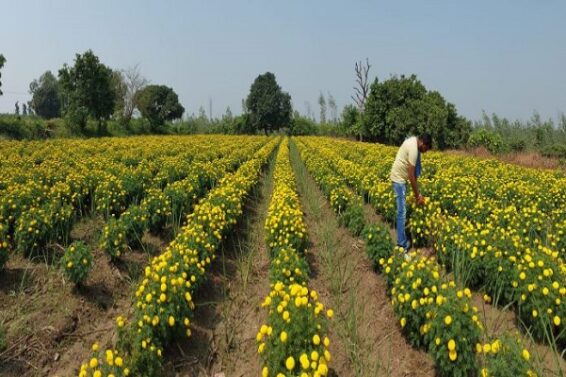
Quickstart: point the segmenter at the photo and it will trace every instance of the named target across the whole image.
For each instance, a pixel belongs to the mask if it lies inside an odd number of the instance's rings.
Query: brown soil
[[[309,285],[319,293],[322,302],[334,309],[336,313],[330,331],[332,361],[331,365],[336,377],[385,375],[390,376],[435,376],[433,361],[425,352],[412,348],[404,339],[387,295],[387,289],[385,279],[373,271],[371,264],[365,253],[363,242],[338,225],[336,217],[309,174],[301,175],[301,164],[295,164],[300,167],[296,171],[299,182],[299,190],[310,240],[309,257],[313,274]]]
[[[94,265],[84,286],[79,289],[65,279],[57,265],[41,258],[33,261],[17,255],[12,255],[0,277],[0,322],[6,333],[6,349],[0,353],[0,374],[4,376],[66,376],[75,374],[81,362],[88,359],[92,343],[98,341],[102,347],[111,345],[113,339],[115,319],[118,315],[127,313],[131,305],[130,295],[132,287],[148,260],[148,255],[138,251],[127,253],[120,263],[112,264],[106,254],[97,248],[98,233],[104,222],[101,218],[85,218],[74,227],[71,237],[85,241],[92,247]],[[51,252],[55,261],[59,258],[59,247]],[[159,244],[154,238],[151,243],[157,248]]]
[[[494,337],[504,333],[513,334],[521,339],[523,343],[529,350],[532,356],[533,365],[541,376],[562,376],[566,375],[566,360],[558,355],[556,355],[548,345],[537,343],[530,338],[521,329],[517,322],[517,318],[515,314],[511,309],[499,308],[490,304],[485,303],[480,293],[474,292],[472,298],[473,304],[479,309],[480,318],[486,327],[487,336]]]
[[[247,201],[244,211],[244,216],[237,228],[236,235],[228,240],[223,247],[210,272],[211,279],[201,288],[195,300],[198,304],[192,327],[193,335],[189,338],[170,347],[168,360],[164,369],[164,375],[184,377],[203,376],[232,376],[237,377],[259,375],[261,370],[261,361],[257,352],[256,333],[265,319],[265,314],[260,305],[270,288],[267,273],[269,266],[269,257],[264,241],[264,225],[273,182],[269,170],[264,176],[256,193]]]
[[[466,150],[450,150],[445,152],[449,154],[461,156],[471,156],[482,159],[497,159],[504,162],[535,169],[561,169],[566,170],[566,166],[560,163],[560,159],[544,157],[537,152],[528,151],[522,152],[516,152],[500,155],[493,155],[483,147]]]

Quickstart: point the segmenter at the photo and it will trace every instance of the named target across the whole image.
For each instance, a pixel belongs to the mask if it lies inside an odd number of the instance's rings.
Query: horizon
[[[442,0],[433,4],[410,1],[400,4],[323,2],[267,4],[258,1],[232,2],[174,2],[166,3],[124,1],[116,4],[107,0],[95,3],[62,1],[49,2],[23,1],[9,5],[11,13],[27,16],[24,28],[19,17],[8,17],[0,26],[1,35],[8,36],[0,48],[7,61],[1,71],[0,113],[13,113],[15,102],[28,102],[30,83],[49,69],[56,75],[64,63],[72,65],[76,54],[90,49],[110,68],[120,70],[139,64],[141,74],[153,83],[173,87],[186,111],[185,116],[196,114],[201,106],[209,116],[212,101],[212,117],[219,118],[229,106],[234,116],[241,113],[241,101],[246,98],[253,80],[263,72],[274,72],[280,87],[291,95],[294,109],[306,116],[308,105],[319,119],[318,95],[332,93],[340,115],[344,106],[353,102],[354,62],[368,58],[371,65],[370,77],[383,81],[393,75],[416,75],[428,90],[436,90],[464,116],[472,121],[481,119],[483,111],[513,120],[527,121],[537,111],[543,119],[556,120],[566,109],[566,80],[561,70],[566,65],[565,28],[559,16],[566,11],[566,4],[556,1],[540,3],[502,1],[494,5],[486,1],[458,5]],[[8,1],[1,0],[2,9],[8,8]]]

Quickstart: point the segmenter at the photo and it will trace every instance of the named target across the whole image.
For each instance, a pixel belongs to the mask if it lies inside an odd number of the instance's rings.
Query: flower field
[[[336,329],[348,318],[341,308],[331,308],[319,256],[310,249],[323,241],[305,224],[313,209],[305,205],[304,176],[297,173],[293,158],[303,164],[325,203],[350,235],[362,243],[369,268],[384,280],[384,290],[395,318],[394,331],[399,332],[408,348],[426,351],[438,376],[550,376],[536,356],[533,347],[548,349],[555,365],[564,365],[562,352],[566,346],[566,177],[559,171],[538,171],[497,162],[432,152],[423,156],[423,175],[418,182],[428,202],[421,208],[408,198],[408,230],[418,247],[407,261],[396,248],[390,231],[395,217],[395,202],[388,175],[397,148],[321,137],[201,136],[163,136],[32,142],[0,141],[0,365],[0,374],[13,375],[145,376],[212,375],[229,370],[227,353],[254,363],[253,375],[310,377],[334,375],[333,364],[351,362],[356,357],[344,358],[344,340]],[[242,227],[260,200],[265,202],[262,222],[254,220],[263,240],[248,247],[249,264],[235,263],[236,272],[226,272],[233,257],[227,250],[249,231]],[[520,334],[506,330],[492,331],[475,299],[478,295],[494,310],[513,313]],[[235,344],[228,327],[223,334],[227,341],[218,342],[220,324],[236,314],[247,337]],[[203,307],[216,312],[212,327],[203,329]],[[245,297],[245,306],[231,309],[227,303],[237,293]],[[212,299],[206,294],[217,284],[222,284],[223,299]],[[195,348],[204,343],[209,356],[201,361]],[[46,340],[57,356],[35,349]],[[73,320],[74,326],[57,327],[61,317]],[[237,276],[254,275],[244,284],[236,284]],[[263,197],[257,197],[258,187],[271,187]],[[365,323],[347,322],[363,331]],[[392,370],[390,374],[398,377],[405,372]]]

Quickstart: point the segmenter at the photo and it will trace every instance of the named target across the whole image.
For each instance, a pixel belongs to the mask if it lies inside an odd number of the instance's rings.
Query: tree
[[[15,106],[15,115],[20,115],[20,110],[19,103],[20,102],[16,101]]]
[[[352,135],[358,135],[359,133],[356,128],[358,124],[360,116],[359,115],[359,111],[357,107],[351,104],[349,104],[344,107],[341,115],[341,119],[340,126],[347,134]]]
[[[90,49],[82,55],[76,54],[75,62],[74,66],[70,67],[66,64],[59,71],[59,79],[63,101],[63,110],[71,124],[76,123],[82,131],[86,126],[88,115],[98,121],[98,135],[105,133],[106,120],[112,115],[116,101],[114,89],[112,85],[112,70],[100,62],[97,56]]]
[[[447,103],[437,91],[428,91],[415,75],[407,77],[401,75],[400,77],[394,76],[382,83],[375,79],[365,105],[365,111],[362,117],[362,128],[367,137],[373,141],[399,145],[408,135],[426,132],[431,134],[438,148],[458,147],[467,141],[471,128],[470,123],[458,115],[454,105]]]
[[[324,96],[321,91],[318,99],[318,103],[320,107],[320,122],[321,124],[325,124],[326,122],[326,114],[327,112],[326,101]]]
[[[38,78],[40,79],[32,81],[29,86],[29,91],[32,96],[29,106],[29,110],[34,109],[36,114],[43,118],[48,119],[59,117],[61,113],[61,107],[60,88],[58,80],[50,71],[47,71]]]
[[[335,123],[337,122],[337,108],[336,103],[334,98],[330,92],[329,91],[327,95],[328,101],[328,106],[330,110],[330,117],[332,122]]]
[[[22,109],[22,115],[27,116],[28,114],[28,109],[26,104],[24,103],[23,102]]]
[[[248,111],[251,129],[256,130],[262,129],[266,135],[271,131],[276,131],[283,127],[288,127],[291,121],[292,113],[291,96],[287,93],[282,91],[280,86],[278,85],[274,74],[270,72],[266,73],[257,77],[251,86],[249,94],[246,101],[246,107]]]
[[[2,69],[6,61],[5,57],[1,54],[0,55],[0,70]],[[3,93],[1,89],[2,84],[1,80],[0,82],[0,96],[4,94]],[[0,79],[1,79],[1,71],[0,73]]]
[[[170,121],[176,119],[181,118],[185,110],[183,106],[179,103],[177,94],[169,87],[162,85],[149,85],[140,91],[138,99],[137,106],[143,116],[149,120],[153,132],[161,132],[165,121]]]
[[[365,66],[361,61],[355,63],[356,86],[354,86],[355,94],[352,98],[358,107],[359,111],[362,112],[364,111],[365,105],[369,92],[369,84],[368,79],[371,66],[369,63],[369,59],[366,58],[366,62]]]
[[[115,98],[115,102],[113,112],[114,118],[122,119],[124,111],[127,91],[127,88],[124,75],[122,71],[114,70],[112,72],[111,83],[112,89],[114,93]]]
[[[128,68],[122,72],[126,90],[123,103],[123,116],[125,121],[129,123],[138,102],[138,97],[142,89],[149,84],[149,81],[141,75],[139,68],[139,63],[134,66]]]

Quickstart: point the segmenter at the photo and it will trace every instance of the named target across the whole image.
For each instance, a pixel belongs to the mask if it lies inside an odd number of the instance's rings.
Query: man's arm
[[[416,167],[410,164],[408,166],[408,176],[414,195],[416,200],[418,204],[424,204],[424,197],[420,194],[417,183],[416,172]]]

